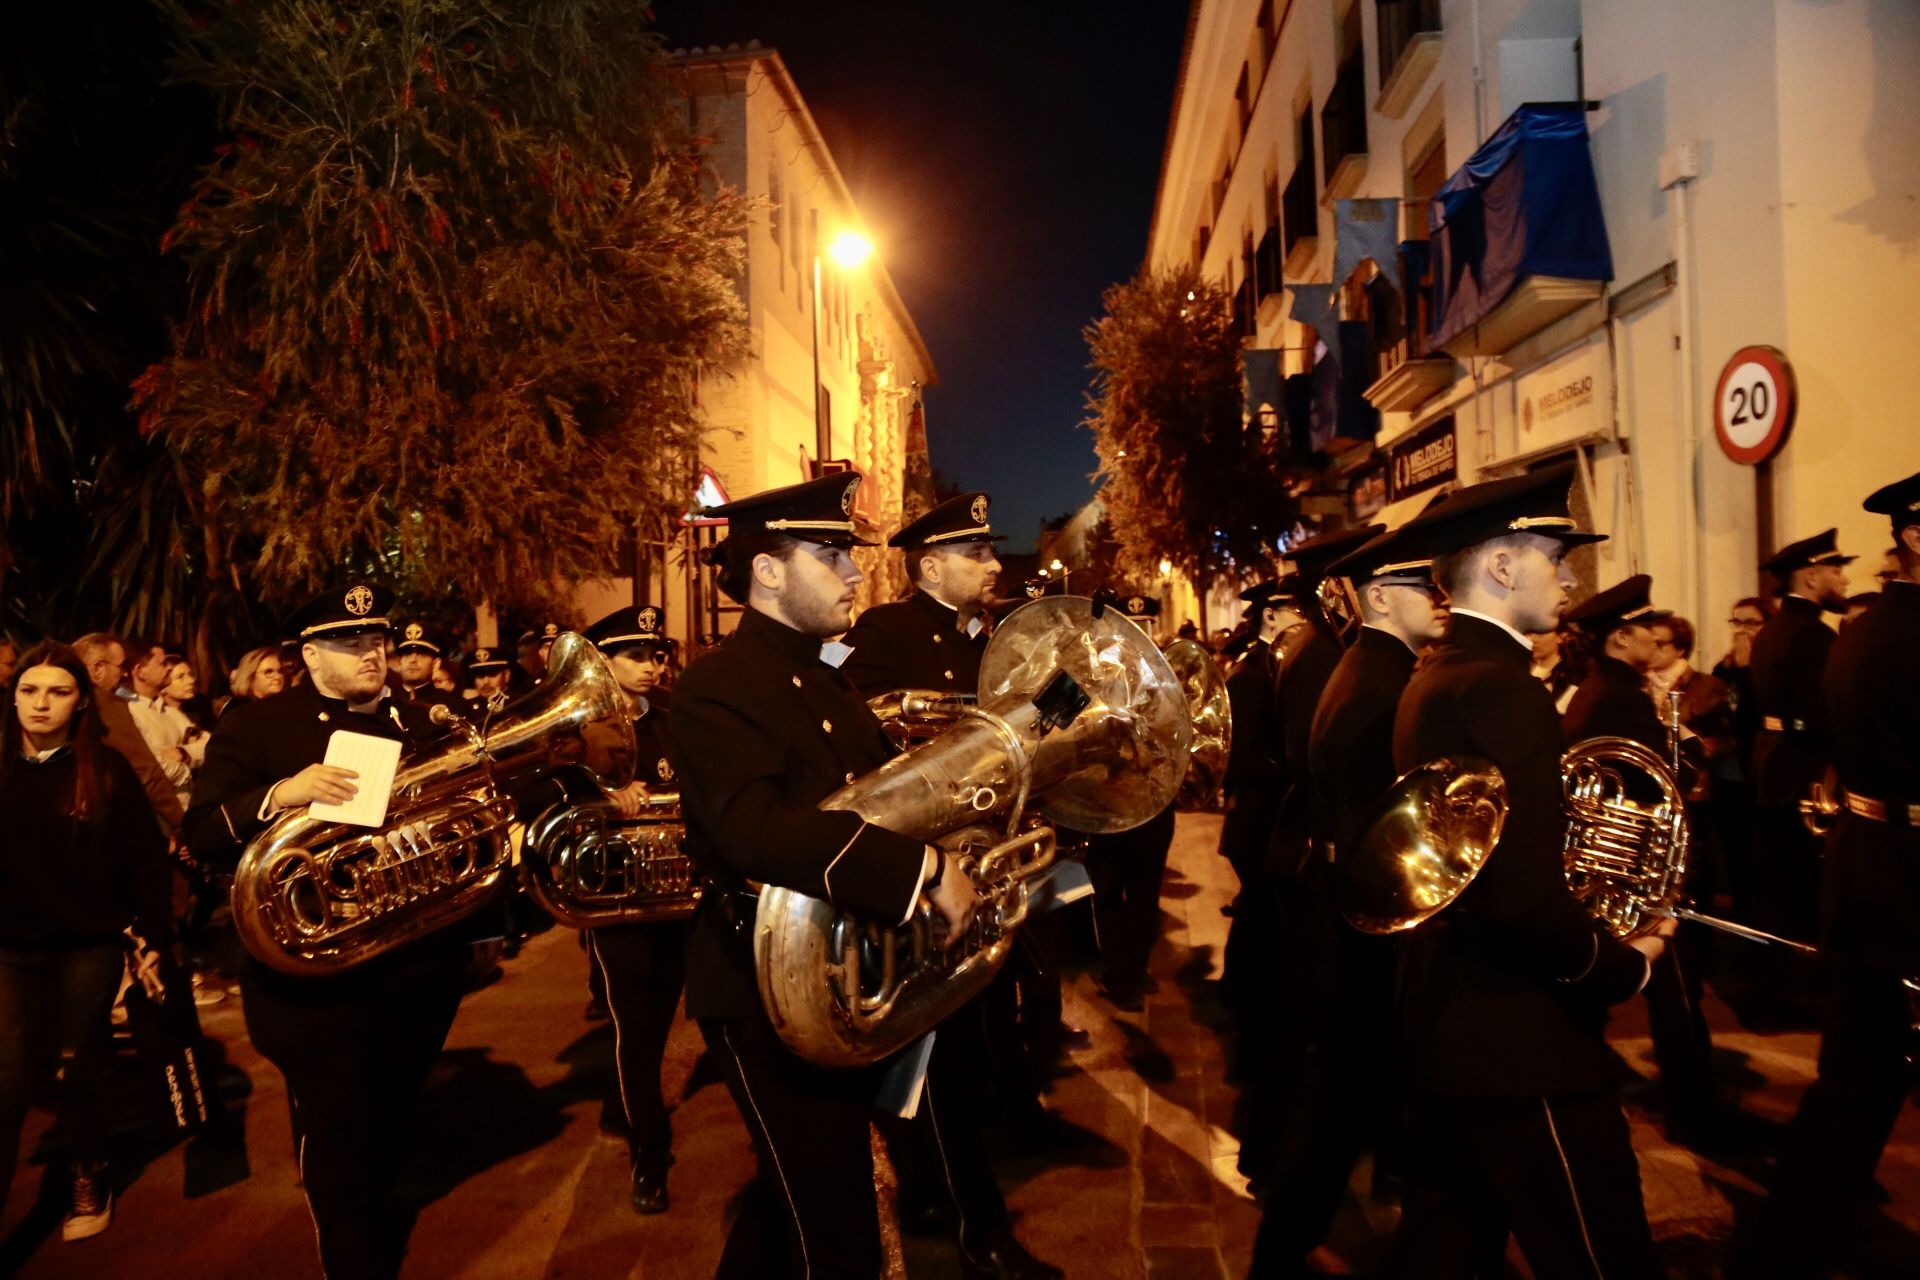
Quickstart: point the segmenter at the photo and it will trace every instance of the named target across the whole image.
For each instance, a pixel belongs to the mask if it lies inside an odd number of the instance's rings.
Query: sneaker
[[[71,1208],[65,1218],[62,1229],[62,1239],[71,1242],[90,1238],[105,1231],[111,1223],[113,1192],[107,1179],[105,1165],[73,1170],[71,1192]]]
[[[214,979],[205,973],[193,973],[191,980],[193,1003],[198,1007],[205,1007],[223,1002],[227,997],[227,991]]]

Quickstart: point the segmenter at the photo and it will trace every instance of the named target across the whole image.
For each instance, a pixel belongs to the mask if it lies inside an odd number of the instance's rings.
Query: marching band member
[[[1298,962],[1287,966],[1296,994],[1287,1004],[1310,1051],[1299,1056],[1287,1085],[1282,1159],[1272,1173],[1251,1274],[1257,1277],[1302,1274],[1307,1254],[1325,1240],[1359,1154],[1370,1145],[1375,1153],[1376,1185],[1400,1162],[1404,1125],[1392,1029],[1392,994],[1397,948],[1390,939],[1361,934],[1346,927],[1333,900],[1329,869],[1338,849],[1351,845],[1369,808],[1394,782],[1392,739],[1395,713],[1419,653],[1444,633],[1445,616],[1436,605],[1429,561],[1403,531],[1380,534],[1328,566],[1328,573],[1348,579],[1356,592],[1362,625],[1354,643],[1340,656],[1315,710],[1308,753],[1318,854],[1303,866],[1293,899],[1287,950]]]
[[[456,712],[465,713],[464,700],[437,687],[433,680],[435,663],[442,655],[441,646],[428,634],[422,622],[414,621],[405,624],[391,653],[397,694],[407,700],[426,706],[443,705]]]
[[[1826,847],[1822,945],[1836,972],[1814,1082],[1804,1097],[1787,1136],[1766,1210],[1753,1217],[1762,1227],[1743,1274],[1796,1277],[1822,1275],[1830,1242],[1868,1197],[1875,1169],[1902,1106],[1914,1084],[1913,993],[1902,981],[1920,976],[1920,662],[1920,473],[1875,491],[1863,507],[1891,519],[1899,576],[1884,585],[1881,602],[1839,633],[1826,664],[1823,684],[1835,767],[1844,790],[1843,809]]]
[[[685,984],[686,923],[678,920],[605,926],[585,932],[592,962],[600,972],[614,1032],[617,1096],[632,1163],[630,1205],[640,1215],[658,1214],[668,1209],[667,1171],[672,1162],[669,1113],[661,1095],[661,1067],[674,1016]],[[664,610],[648,604],[617,609],[583,632],[603,653],[615,679],[632,703],[637,750],[636,780],[610,796],[625,818],[639,817],[651,791],[677,785],[670,747],[669,693],[658,683],[669,668],[675,642],[665,634]]]
[[[466,694],[467,700],[480,702],[484,706],[496,709],[503,703],[508,693],[512,665],[500,650],[488,647],[476,647],[466,669],[474,687]]]
[[[456,931],[440,930],[335,977],[292,976],[249,959],[240,977],[247,1034],[286,1079],[304,1193],[314,1220],[322,1267],[329,1280],[385,1280],[397,1274],[405,1246],[389,1200],[411,1113],[458,1010],[468,947]],[[190,848],[203,862],[230,868],[250,841],[280,815],[316,801],[343,803],[357,794],[354,772],[323,763],[332,734],[342,730],[417,744],[435,735],[424,705],[396,699],[386,684],[390,591],[356,582],[310,600],[293,619],[310,679],[268,699],[238,703],[216,725],[182,830]]]
[[[1669,749],[1668,732],[1647,691],[1647,675],[1656,654],[1651,624],[1668,616],[1651,605],[1651,576],[1640,573],[1595,594],[1568,612],[1564,621],[1586,633],[1592,655],[1590,667],[1561,718],[1565,746],[1600,736],[1625,737],[1666,759]],[[1655,962],[1645,991],[1655,1055],[1661,1077],[1668,1133],[1672,1140],[1694,1142],[1712,1137],[1719,1124],[1711,1064],[1711,1036],[1700,1002],[1702,990],[1698,975],[1684,966],[1677,941]]]
[[[1820,841],[1805,828],[1799,807],[1817,783],[1823,785],[1832,756],[1822,684],[1835,633],[1823,615],[1844,613],[1847,601],[1847,565],[1854,558],[1838,552],[1834,528],[1784,547],[1761,568],[1774,574],[1781,585],[1780,608],[1754,638],[1750,666],[1754,697],[1762,721],[1754,751],[1756,905],[1765,926],[1799,939],[1813,935],[1819,886]]]
[[[1507,813],[1500,841],[1473,882],[1449,911],[1408,935],[1401,996],[1403,1047],[1409,1092],[1409,1180],[1402,1223],[1384,1274],[1429,1279],[1469,1275],[1515,1235],[1534,1275],[1542,1278],[1659,1275],[1628,1130],[1617,1096],[1601,1012],[1642,988],[1665,937],[1618,941],[1593,919],[1568,889],[1564,871],[1560,725],[1546,688],[1530,675],[1531,634],[1557,626],[1573,578],[1563,559],[1571,548],[1602,537],[1579,531],[1567,508],[1572,464],[1457,491],[1406,527],[1435,556],[1433,579],[1450,597],[1449,633],[1414,673],[1395,713],[1394,756],[1400,772],[1443,757],[1492,760],[1506,780]]]
[[[866,822],[852,812],[819,810],[818,801],[889,759],[894,750],[865,701],[841,673],[822,659],[822,642],[847,630],[859,572],[849,549],[870,544],[857,536],[850,514],[860,476],[832,475],[735,501],[710,512],[729,519],[728,536],[716,549],[723,591],[746,607],[736,633],[692,663],[675,688],[674,727],[689,851],[711,882],[691,923],[686,1004],[722,1070],[758,1156],[758,1178],[728,1237],[719,1276],[873,1276],[882,1262],[869,1125],[886,1063],[863,1069],[825,1070],[790,1052],[769,1021],[758,990],[751,933],[756,907],[749,881],[786,886],[881,924],[902,924],[925,893],[954,940],[970,925],[976,899],[970,879],[932,845]]]
[[[1007,1057],[1025,1064],[1015,1025],[1018,1006],[1016,967],[1029,965],[1030,930],[1023,929],[1007,964],[975,1005],[947,1019],[935,1037],[921,1115],[916,1116],[917,1147],[910,1159],[900,1161],[902,1220],[929,1198],[921,1188],[938,1172],[957,1217],[961,1252],[975,1272],[1039,1277],[1060,1274],[1031,1257],[1012,1236],[1005,1202],[981,1143],[981,1126],[992,1108],[994,1084],[1006,1087],[1026,1121],[1043,1120],[1034,1070],[1014,1070],[1019,1079],[995,1080]],[[864,697],[912,688],[975,695],[990,629],[987,612],[1001,567],[995,552],[988,494],[970,491],[945,500],[894,534],[886,545],[903,551],[913,595],[865,610],[841,641],[851,649],[840,670]],[[1047,967],[1021,985],[1050,980],[1055,992],[1043,1013],[1058,1027],[1058,973]]]

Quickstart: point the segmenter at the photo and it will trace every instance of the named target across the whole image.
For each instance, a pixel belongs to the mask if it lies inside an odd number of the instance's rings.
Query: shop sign
[[[1720,374],[1715,393],[1715,434],[1725,455],[1737,463],[1751,466],[1770,458],[1786,440],[1798,402],[1792,367],[1782,352],[1772,347],[1758,345],[1741,348],[1730,357]]]
[[[1448,415],[1389,444],[1389,501],[1395,501],[1439,486],[1456,479],[1457,445],[1453,416]]]
[[[1521,379],[1517,389],[1520,426],[1519,452],[1527,452],[1547,446],[1607,432],[1609,403],[1604,344],[1589,342],[1578,350]]]

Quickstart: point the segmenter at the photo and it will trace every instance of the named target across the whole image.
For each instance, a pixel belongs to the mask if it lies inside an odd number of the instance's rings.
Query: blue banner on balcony
[[[1257,426],[1268,431],[1276,431],[1283,425],[1284,411],[1280,358],[1282,354],[1280,349],[1247,348],[1242,353],[1244,404],[1243,426]]]
[[[1396,198],[1376,199],[1341,199],[1335,201],[1336,246],[1333,281],[1344,286],[1363,260],[1372,260],[1397,291],[1401,288],[1399,279],[1400,201]]]
[[[1611,256],[1592,165],[1584,109],[1574,105],[1522,105],[1432,198],[1427,208],[1435,278],[1431,343],[1444,344],[1486,317],[1528,276],[1606,281],[1612,278]]]
[[[1287,285],[1292,295],[1290,318],[1311,328],[1327,346],[1330,351],[1337,352],[1339,348],[1338,294],[1333,285],[1296,283]]]

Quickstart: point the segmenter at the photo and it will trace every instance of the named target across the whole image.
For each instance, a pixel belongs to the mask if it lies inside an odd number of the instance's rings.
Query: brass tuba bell
[[[701,895],[701,877],[684,848],[685,829],[678,791],[651,794],[637,817],[623,815],[612,800],[600,795],[579,803],[563,802],[548,808],[528,824],[521,851],[521,878],[531,898],[564,926],[581,930],[623,924],[666,922],[690,917]]]
[[[248,951],[263,964],[293,975],[340,973],[464,918],[490,901],[511,863],[510,825],[517,815],[508,787],[568,764],[584,766],[604,788],[617,789],[632,779],[636,749],[628,701],[593,644],[569,631],[554,641],[544,682],[474,727],[455,715],[443,718],[454,730],[448,741],[405,766],[396,777],[384,825],[379,830],[313,820],[304,806],[283,815],[247,845],[234,875],[232,907],[236,930]],[[424,826],[423,840],[408,834]]]
[[[777,1033],[797,1055],[824,1066],[845,1067],[877,1062],[917,1038],[984,989],[1006,958],[1035,882],[1055,861],[1055,823],[1090,832],[1126,830],[1145,821],[1169,804],[1186,769],[1191,733],[1178,681],[1150,639],[1114,610],[1094,618],[1088,599],[1062,596],[1039,599],[1017,609],[996,629],[983,658],[978,703],[943,707],[951,726],[820,802],[822,808],[854,811],[877,826],[939,845],[973,881],[980,900],[970,935],[949,953],[934,939],[930,909],[922,903],[905,925],[889,927],[847,916],[822,900],[775,885],[760,890],[753,933],[756,973],[764,1006]]]
[[[1211,804],[1223,781],[1232,746],[1231,708],[1224,677],[1212,653],[1194,640],[1180,639],[1168,645],[1162,653],[1180,683],[1193,730],[1188,771],[1179,791],[1180,802],[1198,807]]]

